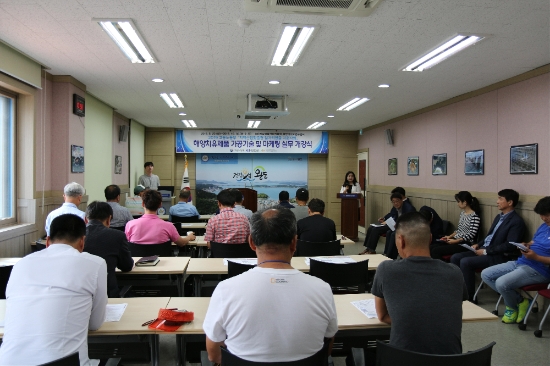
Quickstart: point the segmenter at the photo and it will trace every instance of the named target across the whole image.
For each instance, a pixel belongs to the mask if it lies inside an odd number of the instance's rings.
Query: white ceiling
[[[199,128],[246,128],[247,121],[235,117],[246,109],[246,93],[287,94],[290,115],[273,121],[263,121],[259,128],[276,129],[304,129],[314,121],[328,121],[323,130],[358,130],[488,85],[550,63],[550,0],[384,0],[368,18],[255,13],[244,12],[244,0],[0,0],[0,39],[50,67],[53,75],[71,75],[86,85],[89,92],[116,108],[118,112],[151,127],[183,127],[178,114],[181,110],[168,108],[159,96],[159,92],[177,92],[184,101],[187,118],[195,120]],[[157,59],[156,64],[131,64],[93,18],[131,18]],[[315,24],[320,27],[295,67],[271,67],[270,63],[283,23]],[[399,69],[459,32],[491,34],[489,38],[422,73],[403,72]],[[336,112],[337,108],[355,96],[368,97],[370,101],[349,112]],[[237,19],[249,19],[253,23],[247,28],[238,27]],[[151,78],[164,78],[165,83],[155,84]],[[281,80],[280,85],[269,85],[268,80]],[[389,89],[377,88],[382,83],[391,84]]]

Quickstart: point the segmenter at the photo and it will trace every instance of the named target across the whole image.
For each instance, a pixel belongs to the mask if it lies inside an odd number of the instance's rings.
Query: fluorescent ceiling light
[[[284,29],[275,52],[271,65],[274,66],[293,66],[299,58],[301,53],[310,39],[315,27],[311,26],[295,26],[287,25]]]
[[[124,20],[95,19],[113,40],[122,51],[130,60],[133,63],[156,63],[151,53],[142,38],[137,31],[135,26],[132,21],[128,19]]]
[[[380,88],[388,88],[391,86],[388,84],[381,84],[377,86]]]
[[[329,115],[326,117],[330,118],[334,118],[334,115]]]
[[[181,116],[185,116],[186,114],[187,113],[182,113],[184,112],[178,114]]]
[[[307,127],[307,129],[316,129],[326,124],[326,122],[314,122],[314,123]]]
[[[192,128],[197,127],[196,123],[192,120],[182,120],[182,121],[185,125],[188,128]]]
[[[466,35],[458,35],[447,42],[426,54],[403,69],[403,71],[415,71],[420,72],[429,68],[446,59],[456,53],[476,43],[485,38],[484,36]]]
[[[184,108],[184,106],[182,102],[176,93],[170,93],[169,95],[166,93],[161,93],[160,96],[168,105],[171,108]]]
[[[259,125],[261,121],[250,121],[249,120],[247,128],[248,127],[249,128],[257,128]]]
[[[360,98],[356,97],[348,102],[337,109],[339,111],[349,111],[355,108],[368,101],[369,101],[369,98]]]
[[[195,124],[194,120],[189,120],[189,124],[190,123],[192,127],[197,127],[196,122]]]
[[[272,80],[268,82],[270,83],[268,84],[275,85],[280,84],[280,82],[276,80]]]
[[[155,78],[151,80],[154,82],[159,83],[160,83],[164,81],[163,79],[159,78]]]

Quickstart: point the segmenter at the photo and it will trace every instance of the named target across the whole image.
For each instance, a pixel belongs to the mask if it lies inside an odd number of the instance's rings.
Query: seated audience
[[[234,209],[233,207],[234,212],[239,213],[244,215],[249,219],[250,219],[253,213],[251,210],[247,209],[243,206],[244,197],[242,193],[242,192],[237,189],[232,189],[233,192],[235,197],[235,202]]]
[[[134,197],[127,197],[125,201],[125,206],[130,212],[132,216],[138,216],[143,215],[144,211],[143,205],[142,196],[146,189],[143,185],[139,185],[134,188]]]
[[[517,248],[509,242],[520,242],[524,236],[525,226],[523,219],[515,212],[514,208],[517,204],[519,199],[519,195],[515,190],[509,189],[505,189],[498,192],[497,206],[501,213],[496,216],[489,230],[486,238],[471,246],[476,252],[468,251],[455,254],[451,257],[451,262],[459,267],[463,274],[470,300],[473,301],[473,296],[475,293],[475,271],[508,261],[509,256],[517,252]]]
[[[309,215],[309,210],[307,205],[309,198],[309,191],[303,188],[299,188],[296,192],[296,206],[290,209],[295,215],[297,221],[306,217]]]
[[[443,222],[442,220],[434,209],[428,206],[422,206],[418,212],[427,220],[430,225],[431,241],[432,244],[439,238],[443,235]],[[386,234],[386,245],[384,251],[384,255],[392,259],[396,259],[398,255],[397,248],[395,242],[395,231],[390,230]]]
[[[290,204],[289,199],[290,199],[288,191],[281,191],[279,194],[279,201],[278,206],[281,207],[290,209],[295,207],[293,206],[295,205]]]
[[[169,212],[169,221],[172,221],[172,215],[183,217],[188,217],[199,216],[199,212],[193,204],[189,203],[191,192],[185,188],[180,191],[179,196],[179,202],[175,205],[170,207]]]
[[[128,241],[135,244],[159,244],[164,243],[170,240],[180,246],[184,246],[190,241],[195,240],[195,235],[192,233],[186,236],[180,236],[172,223],[160,219],[156,214],[157,210],[162,206],[162,196],[158,191],[152,190],[146,190],[143,196],[143,205],[145,209],[145,214],[138,219],[128,222],[125,230],[126,236]]]
[[[522,322],[530,305],[530,301],[523,297],[516,289],[526,285],[550,282],[550,236],[549,232],[550,222],[550,195],[539,200],[534,209],[535,213],[539,214],[543,222],[537,230],[533,238],[529,243],[524,243],[528,250],[522,253],[521,257],[515,261],[511,261],[486,268],[481,274],[483,281],[496,291],[502,295],[506,306],[506,310],[502,319],[503,322],[509,324]]]
[[[14,265],[6,290],[6,309],[3,342],[0,348],[0,365],[38,365],[50,362],[78,352],[81,366],[92,365],[88,357],[88,346],[87,342],[88,330],[96,330],[104,323],[107,300],[107,266],[102,258],[83,252],[86,229],[84,221],[78,216],[71,214],[62,214],[53,219],[49,228],[50,234],[46,242],[47,249],[27,255]]]
[[[395,221],[403,214],[416,211],[416,209],[412,206],[408,200],[404,200],[402,194],[397,192],[393,192],[390,197],[393,207],[390,212],[383,217],[379,218],[378,220],[381,225],[374,226],[370,225],[367,231],[364,243],[366,249],[358,254],[376,254],[376,247],[378,243],[379,236],[385,234],[389,231],[391,231],[386,222],[390,217]],[[399,186],[395,189],[401,188]]]
[[[375,306],[379,320],[391,325],[390,344],[396,347],[411,351],[433,354],[462,354],[461,336],[462,322],[462,302],[468,298],[463,279],[459,270],[451,264],[432,259],[429,252],[430,238],[430,230],[428,222],[421,214],[413,212],[401,215],[396,226],[396,243],[399,254],[403,260],[382,262],[377,269],[373,282],[372,293],[375,297]]]
[[[88,205],[86,212],[86,222],[87,224],[84,251],[97,256],[103,258],[107,264],[107,278],[108,296],[112,298],[116,298],[120,297],[119,289],[115,272],[116,268],[123,272],[127,272],[132,270],[134,266],[134,262],[128,246],[126,235],[121,231],[109,228],[113,211],[110,205],[104,202],[94,201]]]
[[[297,231],[298,239],[311,242],[327,242],[336,240],[336,229],[334,221],[329,218],[324,217],[325,204],[322,200],[314,198],[308,203],[308,212],[309,216],[298,221],[297,224]]]
[[[123,207],[119,204],[120,200],[120,190],[119,186],[115,185],[111,185],[106,187],[104,192],[107,203],[112,207],[113,212],[111,221],[110,226],[114,228],[124,228],[127,222],[133,220],[133,217],[129,210],[125,207]]]
[[[50,232],[49,228],[53,219],[63,214],[73,214],[79,216],[83,221],[85,217],[85,212],[78,209],[78,205],[80,205],[83,196],[85,192],[84,188],[79,184],[74,182],[67,184],[64,188],[64,195],[63,193],[64,202],[62,206],[56,209],[49,213],[46,220],[45,227],[46,235],[49,236]]]
[[[233,354],[248,361],[259,362],[284,362],[300,360],[313,355],[322,349],[325,339],[333,337],[337,330],[337,321],[334,300],[330,286],[323,281],[294,269],[290,264],[293,254],[296,249],[296,226],[295,217],[289,210],[278,208],[255,213],[250,221],[251,231],[249,242],[251,248],[257,252],[258,265],[249,271],[221,282],[216,288],[212,296],[203,326],[206,336],[206,345],[209,358],[212,362],[221,363],[220,346],[224,346]]]
[[[430,248],[432,258],[436,259],[440,259],[444,256],[467,251],[468,249],[456,244],[466,244],[471,245],[476,238],[480,224],[480,216],[479,218],[480,209],[478,200],[467,191],[460,191],[455,195],[455,199],[459,208],[462,209],[459,220],[458,226],[456,231],[450,235],[441,237],[440,240],[433,243]]]
[[[229,189],[224,189],[217,195],[218,205],[220,213],[211,218],[207,223],[205,239],[209,248],[211,242],[230,244],[242,244],[247,242],[250,231],[249,221],[245,215],[235,212],[233,208],[235,204],[235,194]]]

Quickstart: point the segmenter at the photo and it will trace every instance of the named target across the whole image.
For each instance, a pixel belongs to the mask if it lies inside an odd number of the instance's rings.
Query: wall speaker
[[[394,141],[393,140],[393,131],[390,129],[386,129],[385,131],[387,144],[389,145],[393,145]]]
[[[129,127],[126,125],[121,125],[119,131],[119,142],[126,142],[128,137],[128,133]]]

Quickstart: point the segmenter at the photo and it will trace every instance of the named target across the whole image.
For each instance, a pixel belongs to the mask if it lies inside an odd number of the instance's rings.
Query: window
[[[15,221],[15,152],[15,97],[0,91],[0,225],[12,223]]]

